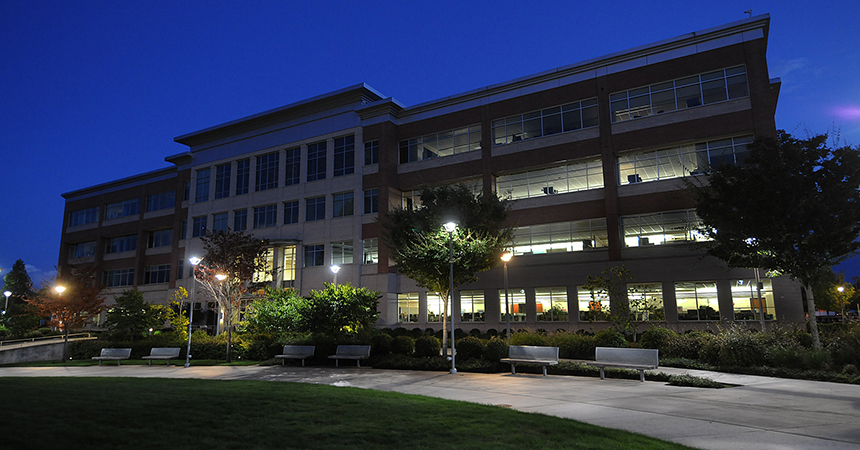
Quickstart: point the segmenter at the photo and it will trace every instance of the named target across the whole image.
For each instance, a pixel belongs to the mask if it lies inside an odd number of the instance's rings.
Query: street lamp
[[[509,345],[510,342],[511,331],[510,328],[510,308],[509,303],[508,282],[507,263],[513,258],[513,253],[509,251],[505,251],[501,256],[504,266],[504,286],[505,290],[506,326],[507,326],[506,333],[506,340]]]
[[[453,295],[454,258],[453,255],[453,233],[458,225],[454,222],[449,222],[444,224],[445,229],[449,235],[449,249],[450,255],[449,264],[450,268],[449,277],[449,291],[448,295],[451,313],[451,350],[452,354],[451,358],[452,364],[450,371],[451,374],[457,374],[455,359],[455,333]]]
[[[334,285],[336,288],[337,284],[337,275],[339,271],[342,268],[338,265],[332,265],[330,268],[331,271],[334,275]]]
[[[4,292],[5,300],[5,306],[2,312],[3,314],[4,315],[5,315],[7,310],[8,310],[8,304],[9,298],[12,294],[12,292],[7,290],[7,291]]]
[[[193,311],[194,300],[196,288],[196,265],[200,263],[202,259],[197,257],[193,257],[188,259],[192,266],[192,289],[189,310],[189,315],[188,338],[185,368],[190,367],[190,359],[191,337],[192,333]]]

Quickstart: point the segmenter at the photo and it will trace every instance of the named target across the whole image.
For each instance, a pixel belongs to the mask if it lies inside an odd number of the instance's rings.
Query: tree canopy
[[[702,230],[711,240],[708,244],[708,253],[723,260],[731,267],[759,268],[788,275],[800,281],[807,292],[811,326],[815,345],[820,346],[813,312],[814,306],[811,285],[832,270],[833,266],[848,258],[860,248],[857,238],[860,234],[860,150],[846,146],[834,148],[827,145],[827,135],[814,136],[807,139],[798,139],[781,130],[776,138],[759,138],[748,146],[749,156],[739,165],[726,164],[713,168],[703,184],[688,183],[697,202],[696,213],[705,225]]]

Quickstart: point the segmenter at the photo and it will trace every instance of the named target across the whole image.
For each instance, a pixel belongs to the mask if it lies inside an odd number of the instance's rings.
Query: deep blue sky
[[[780,77],[783,83],[776,117],[777,126],[803,137],[838,127],[847,143],[860,145],[860,2],[853,0],[811,2],[806,0],[693,2],[687,1],[430,1],[351,2],[345,1],[120,1],[92,1],[0,0],[0,150],[3,156],[0,183],[0,266],[6,271],[21,258],[36,283],[51,275],[58,258],[63,206],[62,193],[169,166],[163,158],[187,150],[174,137],[363,82],[408,106],[742,19],[747,9],[771,15],[768,58],[771,77]],[[845,277],[860,276],[860,258],[855,258]]]

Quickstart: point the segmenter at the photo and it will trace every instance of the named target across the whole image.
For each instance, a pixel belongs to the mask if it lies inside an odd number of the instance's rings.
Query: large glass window
[[[379,249],[378,238],[369,238],[362,241],[363,249],[363,264],[377,264],[379,261],[379,254],[378,256]]]
[[[164,229],[162,230],[156,230],[148,232],[148,248],[168,247],[172,245],[172,229]]]
[[[429,292],[426,294],[427,304],[427,322],[441,322],[443,318],[444,305],[443,300],[437,293]],[[450,310],[450,303],[449,305],[449,312]]]
[[[378,139],[373,141],[365,142],[364,147],[364,165],[378,164],[379,147],[379,143]]]
[[[228,219],[228,215],[227,211],[222,213],[218,213],[213,215],[213,231],[228,231],[229,225]]]
[[[624,236],[625,246],[630,247],[658,245],[673,243],[680,243],[696,241],[707,241],[706,237],[697,230],[703,224],[692,209],[687,210],[622,217],[622,225]]]
[[[353,215],[354,209],[354,192],[347,192],[345,193],[333,194],[333,217],[344,217]]]
[[[355,161],[355,150],[354,135],[352,135],[334,139],[333,160],[334,158],[333,176],[336,177],[354,173]]]
[[[766,278],[762,279],[761,302],[759,300],[759,295],[755,278],[751,279],[741,279],[732,281],[732,296],[734,315],[734,320],[760,320],[762,311],[766,320],[773,320],[775,316],[774,301],[772,286],[772,281]],[[761,306],[763,302],[763,310]]]
[[[318,197],[306,199],[306,210],[305,221],[312,221],[321,220],[325,219],[325,197]]]
[[[333,242],[331,245],[332,250],[331,261],[332,265],[337,265],[352,264],[353,262],[354,246],[352,241],[344,241],[342,242]]]
[[[644,322],[651,321],[661,321],[665,320],[665,314],[661,283],[639,283],[637,284],[627,284],[628,304],[630,313],[636,321]]]
[[[171,264],[162,264],[164,265],[145,266],[143,284],[149,284],[166,283],[170,281]]]
[[[321,245],[308,245],[304,246],[304,253],[303,257],[304,267],[325,266],[324,250],[325,246],[320,244]]]
[[[296,257],[296,246],[291,245],[283,247],[283,263],[281,267],[282,277],[283,282],[282,287],[286,288],[291,287],[295,287]]]
[[[253,227],[256,229],[261,228],[274,227],[276,224],[276,217],[277,213],[276,209],[276,205],[265,205],[267,206],[255,207],[254,210],[254,222]]]
[[[284,202],[284,224],[295,224],[299,222],[299,200],[293,200],[295,201]]]
[[[417,323],[419,315],[419,295],[416,291],[409,293],[398,293],[398,323]]]
[[[245,159],[237,161],[236,191],[236,195],[240,195],[247,194],[249,190],[250,172],[250,159]]]
[[[228,163],[216,166],[215,189],[214,198],[217,199],[229,197],[229,194],[231,186],[231,174],[232,164]]]
[[[739,165],[743,163],[749,154],[747,147],[754,139],[751,135],[684,145],[677,147],[626,154],[617,158],[617,168],[619,176],[619,184],[624,185],[649,181],[663,180],[707,173],[714,166],[725,164]]]
[[[69,227],[79,226],[98,222],[99,207],[94,207],[83,210],[75,211],[70,214]]]
[[[307,182],[321,180],[326,178],[326,163],[327,143],[325,141],[308,145],[307,148],[308,155],[307,160]]]
[[[598,113],[597,98],[575,102],[496,120],[492,122],[494,145],[501,145],[519,141],[597,126],[598,122]]]
[[[399,163],[405,163],[447,156],[481,149],[481,126],[479,124],[401,141],[399,145]]]
[[[460,307],[461,311],[460,318],[461,322],[485,322],[485,309],[484,292],[481,290],[465,290],[460,292]]]
[[[210,168],[203,169],[197,170],[197,175],[195,191],[195,203],[204,202],[209,200],[210,176]]]
[[[295,148],[286,150],[285,165],[285,186],[300,184],[300,178],[301,148]]]
[[[609,298],[605,295],[587,289],[583,286],[577,286],[577,300],[578,304],[579,320],[583,322],[606,321],[610,310],[610,305]]]
[[[510,322],[522,322],[526,321],[526,301],[525,290],[518,288],[509,288],[507,294],[507,302],[509,307],[510,317]],[[507,320],[505,315],[506,311],[505,305],[506,305],[505,289],[499,289],[500,307],[500,319],[503,323]]]
[[[149,212],[171,208],[175,208],[175,191],[170,191],[147,196],[146,207],[146,211]]]
[[[679,79],[616,93],[610,94],[610,105],[612,121],[617,122],[678,110],[749,96],[745,66],[735,67]]]
[[[105,209],[105,220],[117,219],[118,218],[136,215],[140,214],[140,199],[133,199],[125,201],[108,204]]]
[[[513,250],[515,255],[528,254],[537,254],[579,251],[608,246],[608,238],[605,218],[576,221],[519,227],[514,230],[514,246]]]
[[[560,321],[565,322],[569,320],[567,296],[567,292],[565,287],[545,287],[543,288],[535,288],[536,309],[537,315],[537,321]]]
[[[73,244],[70,248],[70,252],[69,259],[83,258],[87,257],[94,256],[96,251],[96,241],[91,241],[87,242]]]
[[[678,320],[690,320],[694,321],[709,320],[720,320],[718,299],[716,282],[710,281],[704,282],[675,282],[675,292],[678,316]]]
[[[378,213],[379,209],[378,206],[379,190],[377,189],[364,190],[364,213],[367,214]]]
[[[137,242],[137,235],[127,235],[123,236],[108,238],[105,252],[107,254],[118,253],[132,251],[136,250]]]
[[[103,285],[106,287],[132,286],[134,283],[134,269],[132,268],[125,269],[113,270],[103,272]]]
[[[510,195],[513,200],[525,198],[540,197],[544,196],[599,188],[603,188],[603,180],[602,163],[598,158],[594,160],[586,161],[498,176],[496,182],[496,190],[499,195]]]
[[[238,232],[239,231],[244,231],[247,229],[248,217],[248,209],[244,209],[240,210],[234,210],[234,219],[233,230]]]
[[[256,168],[255,191],[260,191],[278,188],[278,178],[279,152],[274,152],[269,154],[258,156],[256,158]]]
[[[192,237],[200,237],[205,235],[207,230],[207,216],[201,216],[192,218]]]

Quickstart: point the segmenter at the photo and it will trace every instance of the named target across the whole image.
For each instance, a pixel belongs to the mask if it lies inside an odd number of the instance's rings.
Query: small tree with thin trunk
[[[265,257],[268,250],[268,240],[255,238],[251,233],[228,231],[213,231],[202,237],[202,241],[207,254],[194,268],[194,278],[208,295],[218,304],[219,310],[223,313],[224,327],[228,335],[226,361],[231,363],[232,332],[239,312],[244,304],[249,300],[245,295],[256,287],[254,281],[255,274],[265,273],[271,270]]]

